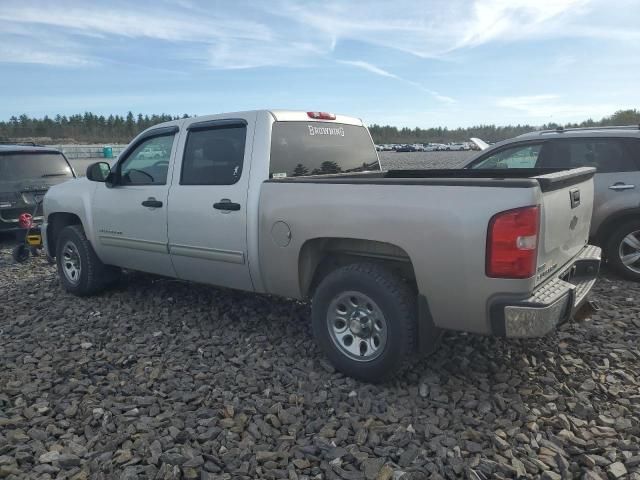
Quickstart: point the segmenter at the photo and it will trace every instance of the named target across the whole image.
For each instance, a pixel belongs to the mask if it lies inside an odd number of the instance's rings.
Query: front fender
[[[78,217],[81,222],[88,240],[95,246],[95,232],[91,206],[94,193],[98,186],[98,182],[92,182],[85,178],[78,178],[53,187],[49,189],[44,198],[44,203],[43,207],[44,215],[43,233],[46,239],[47,226],[49,226],[51,214],[62,213],[72,214]]]

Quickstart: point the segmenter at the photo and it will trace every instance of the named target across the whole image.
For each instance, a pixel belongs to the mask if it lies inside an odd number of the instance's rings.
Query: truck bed
[[[529,169],[434,169],[408,170],[394,170],[370,172],[347,173],[302,177],[288,177],[268,180],[268,182],[291,183],[370,184],[463,186],[518,188],[526,188],[538,184],[542,192],[550,191],[566,187],[590,179],[596,171],[588,166],[568,171],[564,169],[543,169],[539,168]]]
[[[415,273],[418,290],[426,297],[437,325],[446,328],[485,333],[491,333],[486,310],[488,299],[498,293],[509,298],[528,298],[535,288],[551,279],[579,254],[587,243],[593,195],[592,167],[572,170],[511,169],[489,170],[401,170],[267,179],[261,187],[259,220],[260,268],[266,292],[297,298],[304,296],[299,279],[285,273],[298,270],[307,243],[324,239],[343,238],[382,243],[396,247],[411,263]],[[487,277],[485,270],[488,225],[497,213],[530,206],[540,206],[540,224],[536,275],[520,280]],[[571,195],[574,191],[582,194],[582,201],[572,206]],[[285,240],[277,236],[281,228],[289,232]]]

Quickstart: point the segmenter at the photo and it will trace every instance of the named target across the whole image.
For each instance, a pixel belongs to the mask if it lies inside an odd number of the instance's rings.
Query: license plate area
[[[574,264],[564,273],[560,276],[561,280],[562,280],[568,283],[572,283],[571,281],[575,278],[577,270],[577,265]]]

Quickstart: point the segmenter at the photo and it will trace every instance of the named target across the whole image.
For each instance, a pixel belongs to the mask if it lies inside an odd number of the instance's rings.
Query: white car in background
[[[445,146],[445,150],[450,151],[463,151],[470,150],[470,148],[467,144],[463,143],[450,143]]]
[[[476,147],[479,150],[484,150],[488,149],[491,145],[488,143],[479,138],[473,137],[470,140]]]

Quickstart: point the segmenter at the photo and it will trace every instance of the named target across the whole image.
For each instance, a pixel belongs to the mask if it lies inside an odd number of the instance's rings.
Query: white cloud
[[[429,92],[435,98],[440,101],[444,103],[455,103],[456,101],[455,99],[449,96],[443,95],[435,91],[429,90]]]
[[[55,32],[44,32],[40,35],[34,37],[27,26],[12,23],[4,25],[0,33],[0,63],[11,63],[38,64],[52,66],[79,67],[91,66],[96,64],[95,60],[86,55],[77,45],[66,37]]]
[[[208,67],[219,69],[242,69],[272,66],[304,66],[312,63],[312,59],[326,55],[328,51],[308,43],[303,42],[297,43],[268,43],[256,42],[240,39],[231,38],[221,40],[211,45],[206,51],[206,55],[201,58]]]
[[[504,97],[497,100],[497,106],[518,111],[525,114],[529,118],[541,120],[572,121],[573,119],[600,118],[604,116],[609,115],[620,107],[616,105],[608,104],[593,104],[585,103],[575,104],[565,101],[560,95],[554,94],[541,94],[537,95]]]
[[[32,62],[50,65],[82,65],[94,62],[110,49],[112,37],[120,37],[165,42],[184,47],[184,58],[193,57],[192,50],[206,51],[208,47],[192,49],[193,44],[218,45],[222,51],[225,45],[239,45],[226,56],[236,62],[250,51],[243,47],[247,44],[251,47],[273,45],[275,36],[270,28],[258,22],[244,19],[241,15],[234,16],[218,15],[219,9],[210,9],[204,14],[173,5],[164,5],[158,2],[151,8],[129,3],[119,4],[76,3],[68,2],[43,3],[36,1],[6,2],[0,4],[0,21],[9,28],[0,30],[0,44],[5,43],[8,36],[19,36],[22,42],[41,45],[39,52],[32,51],[32,55],[28,56]],[[81,57],[76,54],[75,59],[84,58],[87,62],[71,61],[72,56],[62,54],[48,40],[55,37],[63,38],[73,50],[87,52]],[[215,61],[221,55],[211,55],[213,66],[228,67]],[[92,37],[90,42],[78,37]],[[263,62],[259,64],[248,64],[245,66],[260,66]]]
[[[410,53],[422,58],[445,57],[453,51],[472,48],[492,42],[516,41],[533,38],[561,38],[570,36],[633,41],[640,40],[640,30],[633,18],[634,0],[619,0],[628,4],[625,9],[610,9],[604,0],[434,0],[424,2],[413,0],[378,0],[347,2],[340,0],[326,0],[321,3],[300,2],[295,0],[276,0],[258,3],[241,2],[227,3],[221,9],[218,5],[190,0],[157,1],[151,5],[117,0],[103,3],[89,2],[26,0],[5,0],[0,3],[1,43],[9,28],[20,28],[36,39],[54,32],[75,39],[77,46],[85,48],[88,56],[100,57],[103,49],[108,49],[111,36],[173,43],[183,47],[182,57],[203,59],[213,68],[247,68],[274,65],[306,65],[331,55],[341,42],[351,41]],[[78,35],[99,38],[90,46],[76,39]],[[375,65],[363,60],[359,66],[379,75]],[[198,55],[193,55],[193,44],[202,44]]]
[[[340,60],[337,62],[347,65],[362,69],[371,73],[381,76],[398,80],[417,88],[427,93],[437,100],[444,103],[456,103],[454,98],[440,94],[433,90],[427,88],[417,82],[407,79],[401,77],[377,66],[362,60],[354,60],[350,61],[346,60]]]
[[[13,63],[36,64],[54,66],[77,67],[95,65],[93,61],[82,56],[71,53],[48,51],[44,49],[30,47],[23,45],[4,42],[0,44],[0,63]]]
[[[373,73],[377,75],[401,80],[398,76],[385,70],[370,63],[364,61],[358,60],[353,61],[345,60],[340,60],[337,62],[347,65],[353,66],[367,71]]]
[[[579,11],[588,4],[589,0],[485,0],[476,2],[473,7],[473,14],[469,21],[465,23],[464,33],[452,47],[452,49],[477,46],[496,40],[515,40],[524,38],[554,34],[560,19],[565,23],[568,18],[564,17],[570,13],[574,18]]]
[[[413,54],[420,57],[441,57],[455,50],[474,47],[496,41],[511,41],[529,38],[548,38],[563,37],[569,34],[577,36],[589,36],[590,32],[580,27],[580,18],[589,12],[588,6],[598,0],[444,0],[432,0],[425,2],[410,0],[355,2],[344,2],[340,0],[325,0],[320,6],[281,0],[269,3],[269,11],[286,16],[292,22],[301,22],[314,31],[323,34],[334,43],[344,40],[349,40],[376,45]],[[600,27],[599,33],[613,38],[626,27],[614,24]],[[634,25],[628,25],[627,29],[634,32]],[[574,28],[566,30],[569,25]]]
[[[45,25],[67,29],[71,33],[77,33],[113,35],[134,38],[147,38],[178,42],[188,41],[192,42],[205,41],[230,37],[244,38],[259,41],[267,41],[271,39],[271,31],[265,26],[258,23],[226,16],[212,15],[196,15],[180,10],[164,8],[159,4],[152,7],[139,8],[132,4],[102,6],[91,3],[76,4],[61,2],[46,5],[38,2],[0,4],[0,21],[37,25]]]

